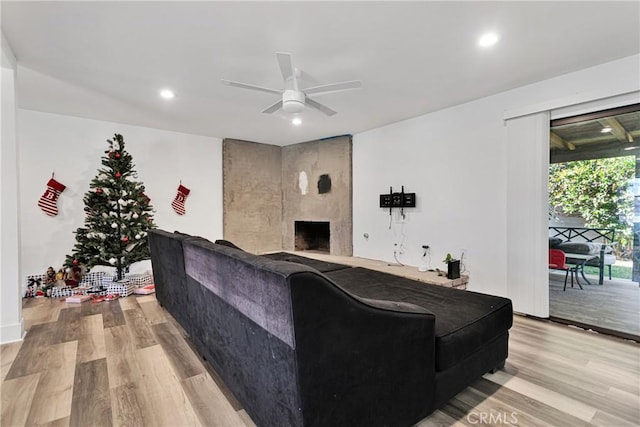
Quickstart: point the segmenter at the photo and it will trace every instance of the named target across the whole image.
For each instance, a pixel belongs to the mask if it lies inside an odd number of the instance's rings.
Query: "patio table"
[[[581,274],[584,280],[588,285],[592,284],[586,277],[584,273],[584,267],[588,261],[598,258],[598,255],[590,254],[583,254],[565,253],[566,257],[566,263],[571,264],[575,266],[571,270],[572,275],[575,274],[576,281],[581,290],[583,289],[579,281],[577,272]]]

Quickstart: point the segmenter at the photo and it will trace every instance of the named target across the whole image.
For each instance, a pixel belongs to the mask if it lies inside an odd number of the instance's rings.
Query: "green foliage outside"
[[[635,156],[622,157],[551,164],[549,172],[549,197],[550,215],[563,214],[572,216],[580,216],[585,219],[587,228],[611,228],[616,229],[616,239],[619,245],[615,252],[622,255],[630,254],[633,242],[632,237],[633,197],[630,184],[635,176]]]
[[[123,135],[115,134],[113,140],[107,140],[109,147],[102,159],[102,167],[90,184],[90,190],[85,193],[84,200],[86,216],[84,226],[76,229],[76,243],[72,253],[66,257],[65,265],[70,266],[78,262],[88,267],[99,265],[110,265],[116,267],[118,280],[122,279],[129,266],[135,262],[150,258],[147,237],[148,230],[155,228],[150,200],[144,193],[145,189],[144,185],[136,180],[137,174],[133,169],[132,157],[124,148]]]

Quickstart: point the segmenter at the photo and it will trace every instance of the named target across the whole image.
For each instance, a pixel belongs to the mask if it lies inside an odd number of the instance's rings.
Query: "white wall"
[[[556,108],[597,97],[627,93],[640,90],[640,55],[629,57],[390,125],[354,135],[353,144],[353,162],[354,256],[393,260],[393,244],[404,236],[405,251],[400,260],[418,267],[422,253],[421,244],[429,244],[432,249],[432,267],[444,268],[442,261],[447,251],[459,256],[462,249],[466,249],[466,267],[471,276],[469,288],[476,291],[505,296],[509,295],[507,283],[507,218],[510,212],[507,208],[507,136],[504,118],[506,111],[541,111],[536,105],[549,105]],[[388,210],[378,208],[378,194],[389,192],[389,185],[398,191],[403,184],[406,192],[417,192],[418,208],[405,210],[406,218],[403,228],[396,215],[390,230]],[[546,200],[538,200],[539,204],[546,204]]]
[[[419,266],[423,243],[431,248],[431,267],[445,269],[446,265],[442,262],[447,252],[459,258],[462,249],[466,249],[464,263],[471,276],[470,288],[493,294],[504,294],[505,273],[504,264],[506,239],[505,228],[506,152],[500,141],[503,125],[495,117],[495,112],[483,106],[488,100],[477,104],[467,104],[355,135],[353,141],[353,162],[354,256],[393,261],[393,243],[401,241],[403,231],[405,252],[399,260],[410,265]],[[399,215],[394,211],[393,223],[390,231],[388,209],[378,208],[378,195],[389,191],[390,185],[397,192],[403,184],[406,192],[417,192],[417,207],[405,209],[406,218],[403,230]],[[369,239],[364,238],[364,233],[368,233]]]
[[[154,219],[159,228],[171,231],[178,230],[212,239],[222,238],[222,143],[220,139],[121,124],[19,109],[18,122],[20,158],[21,238],[22,276],[44,273],[48,266],[60,267],[75,243],[74,231],[84,224],[83,197],[101,164],[101,158],[108,146],[107,141],[117,132],[124,136],[126,150],[133,156],[134,168],[138,173],[138,178],[146,187],[146,191],[155,210]],[[58,200],[59,215],[49,218],[36,204],[44,190],[53,170],[55,178],[67,187]],[[186,215],[178,216],[171,207],[180,180],[191,192],[185,203]]]
[[[21,339],[23,334],[23,326],[21,306],[21,292],[19,282],[20,261],[19,254],[19,215],[18,166],[16,130],[15,56],[2,33],[1,37],[2,47],[2,64],[0,82],[0,110],[1,122],[0,169],[0,322],[0,344]]]

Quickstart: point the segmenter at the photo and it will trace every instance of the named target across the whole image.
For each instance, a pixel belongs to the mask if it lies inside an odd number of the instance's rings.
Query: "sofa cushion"
[[[251,253],[207,241],[188,240],[183,243],[184,269],[187,279],[193,279],[224,300],[234,308],[271,334],[284,342],[291,347],[295,348],[289,293],[284,289],[287,285],[285,280],[290,274],[303,271],[315,271],[298,263],[282,262],[255,255]]]
[[[284,252],[277,252],[279,253],[265,254],[260,256],[274,260],[292,262],[293,262],[305,265],[321,272],[327,272],[351,268],[350,266],[346,265],[318,260],[317,260]]]
[[[557,248],[558,245],[564,242],[563,241],[561,238],[555,237],[549,237],[549,248],[552,249]]]
[[[601,248],[601,244],[590,242],[563,242],[555,246],[555,248],[563,251],[566,253],[582,254],[586,255],[593,254],[599,254]]]
[[[507,331],[512,326],[512,307],[509,299],[472,292],[442,287],[363,268],[351,268],[324,273],[346,291],[365,298],[401,301],[423,307],[435,315],[436,355],[436,371],[443,371],[461,361],[468,356],[482,348],[485,344]]]
[[[611,254],[605,254],[604,256],[604,260],[603,265],[608,266],[608,265],[612,265],[616,263],[616,259],[615,255]],[[600,264],[600,259],[601,258],[597,257],[595,258],[590,260],[586,262],[586,265],[593,266],[599,266]]]

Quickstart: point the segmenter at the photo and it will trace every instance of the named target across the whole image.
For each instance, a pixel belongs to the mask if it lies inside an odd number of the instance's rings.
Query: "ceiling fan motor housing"
[[[304,108],[305,104],[305,96],[303,92],[292,90],[285,90],[283,94],[282,104],[282,108],[284,112],[291,113],[297,113],[301,112]]]

